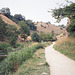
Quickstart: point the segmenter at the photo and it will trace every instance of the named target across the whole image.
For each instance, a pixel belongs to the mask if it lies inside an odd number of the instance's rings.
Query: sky
[[[0,0],[0,9],[6,7],[4,8],[8,7],[10,9],[11,15],[18,14],[23,14],[21,15],[25,16],[26,20],[29,19],[33,21],[34,23],[34,21],[37,22],[38,21],[39,22],[43,21],[41,22],[49,22],[47,21],[51,22],[51,24],[59,25],[64,24],[65,26],[67,22],[67,18],[63,19],[60,23],[56,23],[56,20],[53,18],[51,13],[49,11],[49,13],[47,12],[51,9],[58,8],[61,3],[67,4],[66,3],[66,1],[64,0]],[[75,2],[75,0],[70,0],[74,2]]]

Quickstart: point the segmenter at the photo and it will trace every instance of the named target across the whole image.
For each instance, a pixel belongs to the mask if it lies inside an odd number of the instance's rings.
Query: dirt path
[[[45,48],[45,54],[46,60],[50,66],[50,72],[51,74],[49,75],[75,75],[75,61],[72,60],[67,57],[59,52],[55,50],[54,51],[53,45],[56,43],[54,43],[50,46]]]

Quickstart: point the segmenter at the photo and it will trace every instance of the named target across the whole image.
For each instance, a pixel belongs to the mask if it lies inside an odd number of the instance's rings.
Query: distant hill
[[[33,23],[37,26],[37,31],[38,33],[42,32],[47,33],[51,33],[53,30],[55,35],[59,35],[59,34],[63,33],[64,29],[58,26],[56,26],[52,24],[43,22],[41,22],[35,23],[37,22]]]
[[[18,29],[21,27],[14,22],[2,14],[0,14],[0,16],[4,22],[8,24],[15,25],[17,28]]]

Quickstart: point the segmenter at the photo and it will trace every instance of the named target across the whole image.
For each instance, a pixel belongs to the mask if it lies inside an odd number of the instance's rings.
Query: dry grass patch
[[[66,42],[71,43],[75,43],[75,38],[69,37],[62,37],[60,40],[56,41],[56,44],[61,44]]]
[[[75,38],[68,37],[64,37],[59,40],[55,42],[57,43],[54,45],[54,48],[67,56],[74,60],[75,60]]]

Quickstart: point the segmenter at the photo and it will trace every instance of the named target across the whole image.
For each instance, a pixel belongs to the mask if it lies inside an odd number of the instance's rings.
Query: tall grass
[[[56,42],[56,44],[54,46],[55,49],[66,55],[72,59],[75,60],[75,38],[69,37],[64,37],[62,38]]]
[[[25,61],[30,58],[31,58],[33,54],[37,49],[45,47],[44,46],[44,44],[38,44],[36,45],[35,45],[31,47],[26,47],[26,48],[22,50],[9,53],[8,57],[1,62],[0,65],[0,72],[1,70],[4,74],[5,72],[5,75],[8,75],[10,73],[8,72],[13,72],[17,70],[19,66],[24,62],[22,61]]]
[[[55,44],[60,44],[68,42],[69,43],[75,43],[75,38],[71,37],[64,37],[59,40],[55,42],[57,43]]]
[[[33,58],[26,60],[28,61],[23,62],[23,63],[19,68],[13,75],[50,75],[49,65],[48,64],[45,60],[46,60],[45,57],[45,51],[44,50],[46,49],[40,49],[38,50],[34,53],[32,57],[33,57]],[[45,73],[47,74],[42,74]]]

